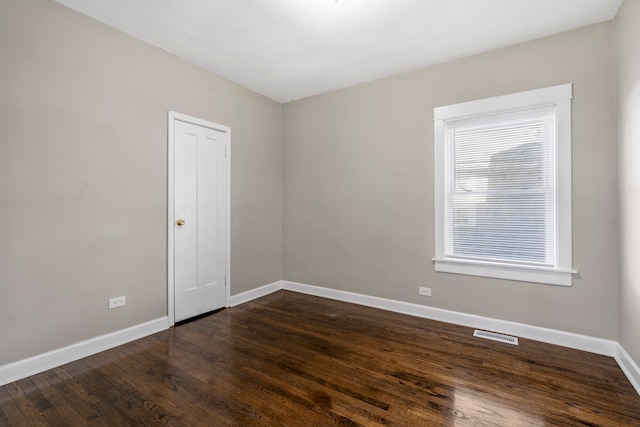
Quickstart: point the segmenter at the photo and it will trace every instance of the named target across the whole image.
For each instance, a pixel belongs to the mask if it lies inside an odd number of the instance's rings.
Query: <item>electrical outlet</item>
[[[426,296],[431,296],[431,288],[423,287],[419,287],[419,295]]]
[[[126,296],[119,296],[121,297],[110,298],[109,300],[108,309],[112,309],[126,305]]]

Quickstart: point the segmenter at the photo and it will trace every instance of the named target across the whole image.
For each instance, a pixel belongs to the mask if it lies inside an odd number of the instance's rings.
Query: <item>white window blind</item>
[[[528,264],[556,268],[556,233],[555,108],[539,108],[532,110],[447,122],[445,140],[446,147],[445,176],[445,257],[494,261],[504,263]]]
[[[572,262],[571,191],[571,112],[572,84],[550,87],[434,108],[434,159],[435,255],[433,259],[435,271],[568,286],[572,285]]]

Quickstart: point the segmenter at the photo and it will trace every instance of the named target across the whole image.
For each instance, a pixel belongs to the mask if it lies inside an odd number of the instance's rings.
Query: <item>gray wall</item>
[[[638,49],[640,40],[640,1],[626,0],[615,19],[616,35],[616,68],[618,124],[618,138],[619,156],[618,169],[620,203],[620,342],[636,362],[640,366],[640,58]]]
[[[231,253],[232,295],[282,278],[282,105],[189,64],[49,0],[0,1],[0,275],[0,365],[166,315],[167,187],[167,110],[173,110],[225,125],[232,128],[232,232]],[[107,298],[126,294],[127,307],[107,311]]]
[[[284,109],[284,279],[519,322],[615,340],[618,336],[618,251],[613,36],[612,22],[608,22],[389,78],[285,104]],[[573,233],[574,265],[579,271],[572,288],[436,273],[430,260],[434,254],[433,193],[433,107],[570,82],[574,83],[573,120]],[[432,287],[432,298],[418,297],[418,286]]]

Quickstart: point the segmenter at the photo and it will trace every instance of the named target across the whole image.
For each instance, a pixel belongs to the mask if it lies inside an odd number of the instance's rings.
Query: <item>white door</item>
[[[228,136],[226,132],[175,120],[174,125],[174,159],[175,163],[174,186],[174,305],[176,322],[224,307],[226,294],[226,227],[227,175],[226,148]]]

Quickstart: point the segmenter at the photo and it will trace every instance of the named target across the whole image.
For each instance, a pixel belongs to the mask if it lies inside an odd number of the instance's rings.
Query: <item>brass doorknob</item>
[[[178,219],[176,222],[177,225],[179,226],[183,226],[185,224],[185,220],[183,219]]]

